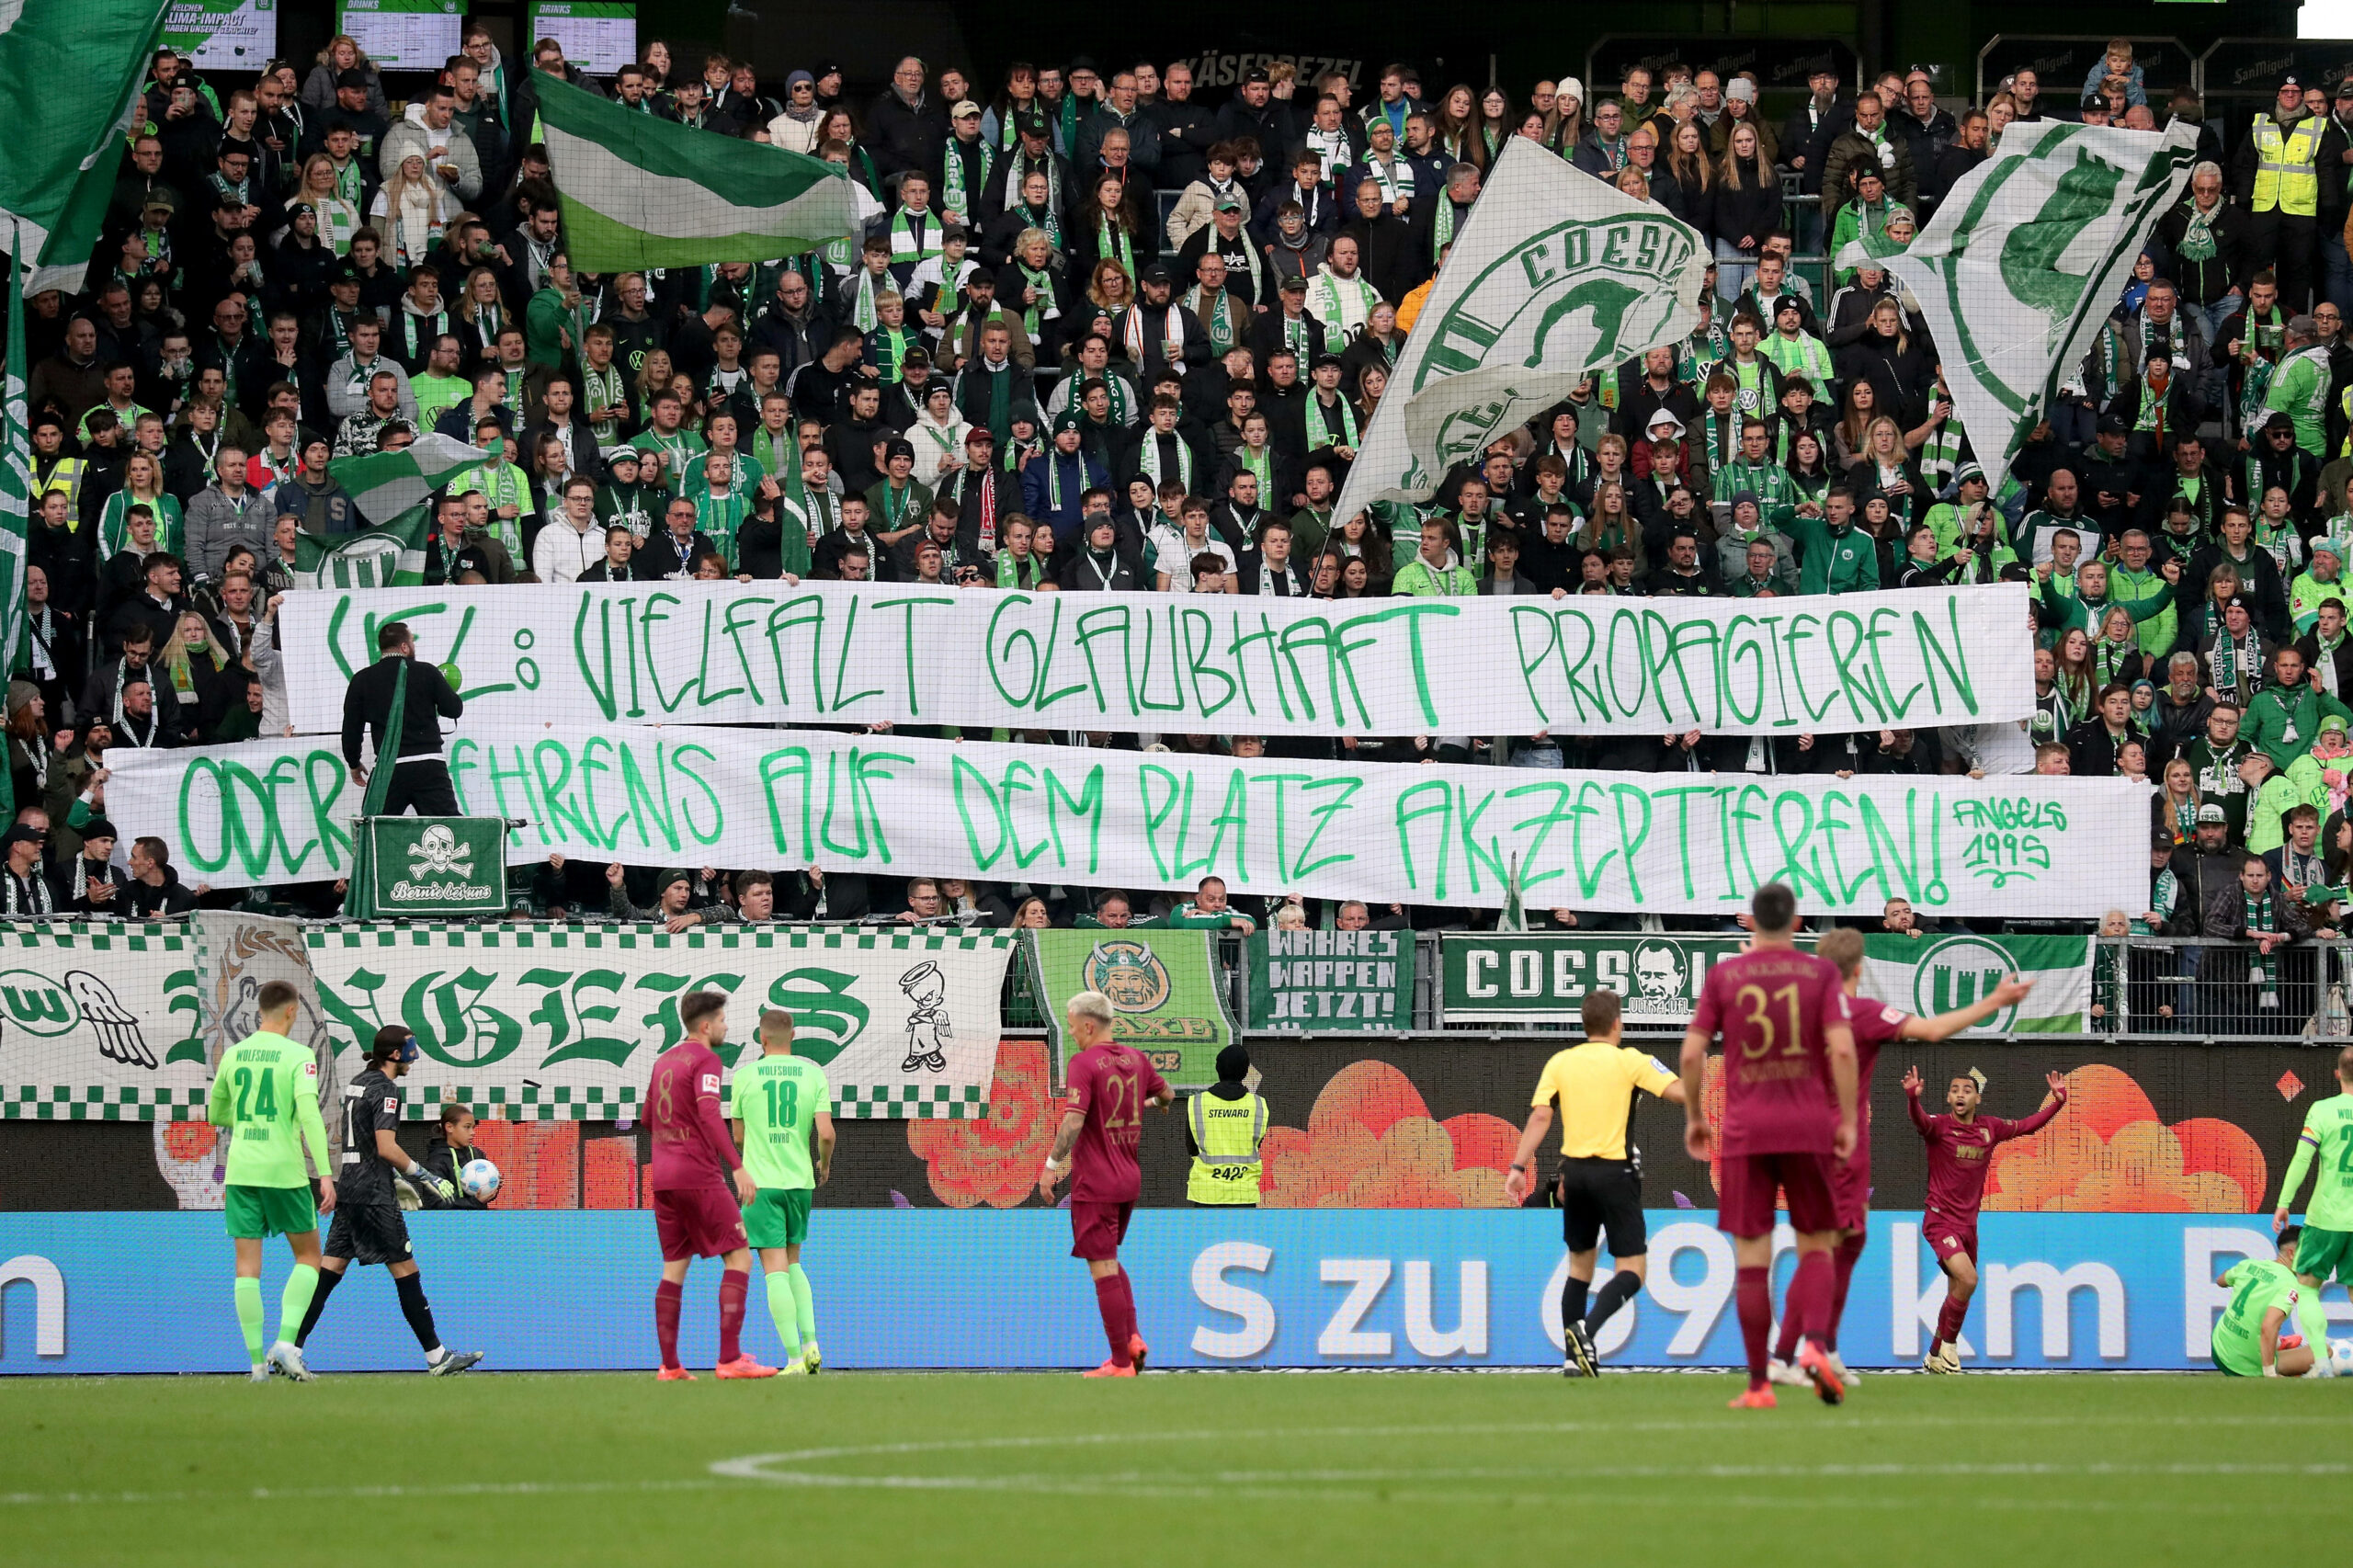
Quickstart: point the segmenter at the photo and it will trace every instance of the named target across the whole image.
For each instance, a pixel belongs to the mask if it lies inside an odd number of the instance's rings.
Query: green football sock
[[[234,1307],[251,1364],[259,1367],[265,1360],[264,1329],[264,1311],[259,1279],[239,1277],[234,1281]]]
[[[797,1310],[797,1321],[800,1339],[805,1343],[816,1339],[813,1290],[807,1275],[800,1263],[790,1265],[789,1274]]]
[[[788,1358],[800,1354],[801,1334],[798,1325],[798,1309],[797,1297],[790,1273],[785,1270],[776,1270],[764,1275],[767,1307],[784,1352]]]
[[[278,1338],[290,1342],[298,1331],[307,1312],[317,1287],[319,1272],[314,1267],[297,1264],[291,1271],[281,1296]]]

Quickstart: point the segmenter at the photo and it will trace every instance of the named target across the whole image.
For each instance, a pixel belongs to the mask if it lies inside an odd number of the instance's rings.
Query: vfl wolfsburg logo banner
[[[1998,152],[1960,180],[1909,249],[1886,260],[1890,271],[1915,298],[1936,345],[1956,411],[1991,482],[1999,486],[2009,462],[2089,350],[2157,219],[2179,199],[2195,159],[2197,127],[2177,121],[2162,133],[2046,120],[2009,126]]]
[[[406,1118],[429,1120],[447,1099],[510,1119],[630,1119],[657,1056],[683,1038],[676,1005],[688,992],[710,988],[729,994],[729,1039],[719,1053],[730,1069],[752,1044],[760,1011],[780,1006],[796,1019],[795,1051],[826,1067],[836,1116],[864,1118],[984,1118],[998,1042],[1001,987],[1016,937],[1001,932],[887,933],[836,927],[725,926],[670,935],[653,926],[574,929],[529,926],[357,926],[307,930],[305,941],[339,1075],[358,1071],[359,1048],[385,1023],[403,1023],[415,1035],[424,1056],[404,1085]]]
[[[1690,330],[1711,252],[1701,236],[1658,207],[1629,198],[1523,138],[1510,138],[1455,242],[1363,440],[1334,515],[1346,518],[1376,500],[1427,498],[1449,469],[1560,400],[1591,370],[1611,368]]]
[[[1930,1016],[1973,1004],[2014,972],[2034,986],[2025,1002],[1998,1012],[1963,1036],[1993,1037],[2024,1033],[2080,1033],[2089,1028],[2094,942],[2088,936],[1907,937],[1891,933],[1868,936],[1859,995],[1911,1013]]]

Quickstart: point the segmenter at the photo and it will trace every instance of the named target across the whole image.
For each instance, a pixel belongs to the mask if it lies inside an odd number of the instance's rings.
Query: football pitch
[[[647,1375],[326,1376],[306,1387],[219,1378],[0,1379],[0,1527],[11,1562],[49,1565],[216,1561],[249,1568],[326,1561],[700,1564],[752,1553],[799,1562],[1045,1564],[1263,1562],[1290,1565],[1626,1558],[1659,1562],[1870,1563],[2004,1561],[2210,1564],[2248,1552],[2257,1526],[2333,1512],[2353,1469],[2353,1387],[2174,1376],[1867,1377],[1843,1409],[1787,1389],[1776,1412],[1730,1414],[1732,1376],[1624,1374],[1585,1382],[1536,1374],[1173,1374],[1110,1383],[1062,1375],[849,1375],[722,1384],[705,1373],[694,1385],[657,1384]]]

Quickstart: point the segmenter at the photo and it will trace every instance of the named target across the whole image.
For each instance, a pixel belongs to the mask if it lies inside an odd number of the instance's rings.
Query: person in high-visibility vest
[[[2291,74],[2282,80],[2273,111],[2256,114],[2249,136],[2238,153],[2234,170],[2239,200],[2249,211],[2245,253],[2252,268],[2268,265],[2278,276],[2282,303],[2292,314],[2311,307],[2319,196],[2318,153],[2328,124],[2325,115],[2307,113],[2300,80]]]
[[[1244,1082],[1251,1069],[1247,1049],[1236,1042],[1221,1051],[1216,1062],[1218,1083],[1185,1102],[1185,1122],[1188,1153],[1193,1156],[1187,1197],[1192,1204],[1206,1206],[1256,1206],[1259,1201],[1262,1167],[1259,1148],[1268,1128],[1268,1104]]]

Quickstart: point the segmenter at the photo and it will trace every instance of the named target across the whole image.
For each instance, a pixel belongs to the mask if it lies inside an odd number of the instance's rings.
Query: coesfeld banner
[[[1597,772],[1229,758],[766,730],[543,727],[461,722],[447,751],[462,814],[528,819],[506,841],[509,865],[563,856],[638,865],[767,866],[1182,891],[1214,874],[1233,891],[1500,908],[1515,860],[1530,906],[1731,915],[1766,881],[1791,882],[1807,914],[1872,914],[1898,896],[1927,915],[2092,918],[2146,901],[2144,787],[2122,779]],[[333,742],[279,740],[170,751],[115,750],[108,794],[112,818],[126,833],[165,837],[184,877],[218,887],[329,879],[345,871],[357,796]]]
[[[398,926],[364,925],[307,929],[304,941],[340,1071],[358,1072],[358,1053],[384,1024],[404,1025],[424,1054],[404,1086],[407,1118],[430,1120],[449,1099],[508,1119],[631,1119],[655,1058],[684,1037],[676,1005],[688,992],[714,989],[730,996],[729,1036],[718,1053],[730,1068],[753,1044],[761,1010],[782,1008],[795,1019],[794,1051],[825,1066],[836,1116],[866,1118],[984,1118],[996,1058],[1002,983],[1016,937],[1001,932],[892,933],[842,927],[722,926],[670,934],[656,926],[572,928],[521,925]]]
[[[1321,601],[1261,597],[1029,594],[892,585],[670,583],[549,585],[525,596],[495,588],[375,589],[289,596],[283,607],[290,713],[297,733],[339,733],[349,678],[373,659],[378,627],[395,619],[413,629],[421,656],[449,670],[472,719],[583,724],[843,722],[1324,736],[1354,735],[1840,732],[1971,724],[2025,717],[2032,708],[2031,665],[2018,652],[2029,591],[2021,584],[1760,600],[1569,597]]]

